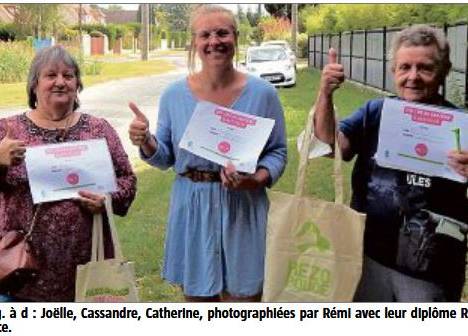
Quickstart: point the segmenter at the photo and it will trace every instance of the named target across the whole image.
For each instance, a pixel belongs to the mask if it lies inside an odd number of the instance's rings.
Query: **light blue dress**
[[[185,296],[212,296],[225,291],[236,296],[250,296],[261,292],[263,283],[266,227],[269,204],[265,189],[235,191],[227,189],[217,182],[193,182],[189,179],[178,175],[173,186],[166,235],[164,264],[162,275],[167,281],[183,286]],[[158,146],[156,153],[152,157],[146,158],[142,157],[146,162],[161,169],[173,167],[177,175],[193,168],[204,171],[219,171],[221,166],[196,156],[178,147],[180,141],[197,103],[195,98],[185,78],[174,83],[167,88],[161,97],[156,135]],[[268,169],[271,176],[270,186],[278,180],[284,170],[287,159],[287,150],[283,112],[275,88],[267,82],[249,75],[243,92],[230,108],[243,112],[274,119],[275,125],[257,165]]]

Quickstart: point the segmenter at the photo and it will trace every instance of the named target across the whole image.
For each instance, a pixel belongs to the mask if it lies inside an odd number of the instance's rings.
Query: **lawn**
[[[147,62],[140,61],[107,63],[103,63],[102,71],[101,74],[94,76],[83,76],[84,87],[88,87],[95,84],[122,78],[143,76],[159,74],[170,71],[176,68],[169,62],[165,60],[152,60]],[[0,84],[0,107],[19,106],[23,106],[27,105],[26,83],[22,82],[23,83]]]
[[[141,301],[157,301],[158,302],[182,301],[183,297],[177,288],[169,285],[161,280],[160,275],[162,265],[164,238],[167,212],[171,185],[175,174],[171,171],[162,172],[146,166],[142,163],[137,163],[138,187],[137,197],[127,217],[118,219],[117,223],[124,252],[127,258],[135,262]],[[279,93],[285,112],[288,139],[289,161],[284,175],[276,185],[274,189],[293,193],[296,176],[298,157],[296,148],[296,138],[303,128],[309,110],[317,94],[319,79],[319,73],[315,71],[301,70],[298,74],[298,83],[296,87],[291,89],[280,89]],[[312,161],[309,166],[306,193],[330,200],[334,199],[332,175],[332,159],[321,158]],[[346,83],[336,94],[335,101],[340,117],[347,115],[366,101],[377,96],[371,91]],[[344,164],[347,200],[349,198],[349,187],[351,164]]]

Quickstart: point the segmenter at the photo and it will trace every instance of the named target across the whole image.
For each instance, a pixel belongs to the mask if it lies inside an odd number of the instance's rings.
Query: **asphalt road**
[[[138,156],[137,148],[131,144],[128,135],[128,126],[133,118],[133,114],[128,105],[128,101],[133,101],[147,117],[150,122],[150,128],[152,132],[155,130],[157,119],[157,114],[160,96],[166,86],[175,80],[183,76],[184,72],[177,72],[168,74],[127,79],[108,82],[96,85],[84,90],[80,95],[81,106],[80,110],[95,116],[103,117],[115,128],[119,135],[125,149],[131,159]]]
[[[118,133],[125,149],[131,160],[138,157],[138,152],[136,147],[131,144],[128,138],[128,126],[133,118],[133,114],[128,107],[128,102],[131,101],[135,102],[143,113],[147,116],[150,122],[150,128],[152,132],[156,129],[157,114],[160,96],[166,86],[175,80],[182,77],[186,74],[185,62],[180,58],[172,58],[173,63],[177,66],[177,70],[167,74],[123,79],[111,81],[95,85],[84,89],[79,95],[81,104],[80,111],[88,113],[98,117],[102,117],[109,121]],[[14,108],[6,108],[0,109],[0,116],[4,117],[26,111],[28,107],[16,107]]]

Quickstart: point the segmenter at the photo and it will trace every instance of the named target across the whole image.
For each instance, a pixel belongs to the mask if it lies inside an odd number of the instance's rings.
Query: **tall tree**
[[[123,10],[123,7],[121,5],[117,4],[110,4],[107,9],[109,11],[118,11]]]
[[[242,6],[239,4],[237,4],[237,14],[236,14],[238,22],[241,24],[248,23],[248,20],[245,13],[244,12]]]
[[[155,10],[158,12],[163,13],[169,29],[172,31],[185,31],[188,29],[191,10],[194,5],[186,3],[176,3],[174,4],[162,4],[156,5]]]
[[[264,8],[268,13],[276,18],[287,18],[291,21],[291,14],[292,16],[291,8],[291,4],[281,4],[277,3],[279,4],[264,4]],[[307,5],[305,4],[300,4],[299,3],[298,8],[299,11]]]
[[[18,4],[15,19],[20,34],[25,35],[32,35],[36,37],[43,37],[47,35],[54,34],[62,27],[63,23],[60,13],[60,4]]]
[[[256,27],[258,24],[260,20],[260,13],[256,12],[253,12],[251,8],[249,7],[248,7],[246,15],[246,17],[251,27]]]

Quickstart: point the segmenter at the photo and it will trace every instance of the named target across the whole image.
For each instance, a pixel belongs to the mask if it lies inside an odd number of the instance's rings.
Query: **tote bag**
[[[280,192],[269,193],[271,202],[267,230],[267,236],[263,301],[270,302],[340,302],[351,301],[361,275],[363,250],[363,236],[365,216],[343,204],[343,187],[340,151],[336,150],[334,170],[335,186],[335,202],[329,202],[303,195],[312,130],[313,108],[310,113],[301,150],[296,187],[294,195]]]
[[[103,214],[95,215],[94,218],[92,240],[92,250],[91,261],[86,264],[77,266],[75,302],[138,302],[138,297],[135,283],[134,266],[131,262],[124,261],[121,250],[113,218],[113,214],[110,197],[106,197],[105,205],[114,251],[114,258],[104,260]]]

